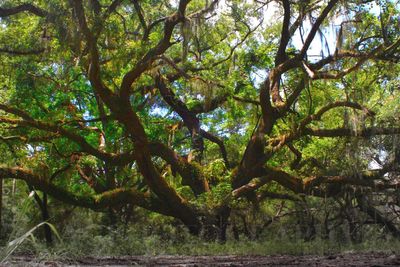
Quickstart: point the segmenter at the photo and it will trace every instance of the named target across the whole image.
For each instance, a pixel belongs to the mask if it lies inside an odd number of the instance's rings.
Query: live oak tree
[[[400,40],[398,5],[391,1],[217,1],[190,0],[170,1],[103,0],[35,1],[27,3],[9,0],[1,3],[0,14],[1,99],[0,103],[1,141],[3,164],[0,168],[0,178],[24,180],[30,188],[44,193],[42,199],[38,196],[42,211],[47,205],[47,195],[66,203],[99,211],[117,213],[127,206],[135,206],[178,219],[195,235],[203,234],[209,238],[226,239],[226,228],[239,200],[255,207],[272,198],[299,201],[309,195],[320,197],[336,197],[351,189],[362,210],[387,226],[389,231],[400,237],[396,225],[382,215],[368,200],[373,192],[396,193],[399,155],[394,136],[400,134],[398,109]]]

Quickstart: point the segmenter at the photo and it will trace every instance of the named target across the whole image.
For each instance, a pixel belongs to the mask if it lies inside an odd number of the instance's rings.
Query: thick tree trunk
[[[308,242],[314,240],[316,236],[315,219],[313,214],[308,210],[307,203],[303,203],[305,204],[300,206],[296,207],[298,211],[297,212],[298,226],[299,224],[301,238],[305,241]]]
[[[40,209],[42,220],[42,222],[48,222],[50,218],[48,208],[48,204],[47,193],[43,192],[43,198],[39,198],[41,197],[35,191],[34,196],[34,198],[38,205]],[[44,224],[43,228],[45,240],[47,245],[51,247],[53,240],[51,229],[49,225],[45,224]],[[30,191],[34,191],[33,187],[28,185],[28,187]]]
[[[219,230],[218,240],[221,242],[226,242],[227,240],[227,228],[229,224],[229,219],[231,211],[232,210],[228,207],[224,207],[219,213],[217,217],[217,220],[219,224],[218,226]]]
[[[235,223],[232,228],[233,236],[235,240],[236,241],[240,241],[239,229],[238,228],[236,224],[237,223]]]
[[[226,242],[227,238],[227,228],[229,224],[229,220],[231,209],[228,207],[222,207],[217,211],[211,215],[212,214],[204,215],[199,215],[199,217],[203,218],[201,228],[201,238],[202,238],[208,241],[213,241]]]
[[[330,231],[329,224],[329,213],[326,213],[323,220],[323,224],[322,239],[327,240],[329,240]]]
[[[48,210],[48,208],[47,193],[43,193],[42,206],[43,206],[42,211],[42,220],[46,222],[48,222],[50,218]],[[52,233],[49,225],[45,224],[44,227],[44,233],[47,245],[50,246],[52,243],[53,242]]]

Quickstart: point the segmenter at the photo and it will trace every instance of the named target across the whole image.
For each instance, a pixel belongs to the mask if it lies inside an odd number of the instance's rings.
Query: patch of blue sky
[[[251,72],[250,73],[250,78],[256,88],[258,88],[261,84],[266,79],[268,75],[268,71],[264,69],[253,68]]]
[[[89,120],[94,118],[87,109],[83,114],[84,115],[82,115],[84,120]]]
[[[158,106],[153,106],[149,111],[149,115],[152,116],[157,116],[169,118],[173,118],[175,116],[170,116],[172,115],[170,109]]]
[[[380,162],[385,162],[387,159],[389,155],[387,154],[389,153],[382,149],[380,149],[378,153],[378,158]],[[368,164],[368,168],[371,170],[377,169],[381,169],[382,167],[378,162],[377,160],[371,160]]]
[[[307,55],[310,61],[316,61],[331,54],[335,51],[337,38],[340,28],[344,22],[352,20],[355,17],[356,13],[352,12],[342,11],[337,14],[332,21],[329,26],[325,27],[321,27],[320,30],[312,42],[307,52]],[[292,38],[291,43],[296,50],[301,50],[303,45],[303,41],[307,36],[312,27],[313,24],[308,18],[303,25],[302,29],[297,30]],[[368,5],[365,5],[365,9],[368,9],[370,13],[376,15],[374,16],[379,16],[380,12],[380,6],[376,2],[372,2]]]
[[[26,145],[28,152],[28,156],[32,157],[34,155],[35,149],[32,145],[28,144]]]
[[[226,121],[222,120],[220,120],[218,124],[211,123],[211,122],[207,123],[202,120],[201,123],[201,129],[206,131],[210,131],[211,129],[218,134],[219,137],[224,138],[230,138],[232,134],[232,130],[227,128]],[[248,128],[250,124],[247,122],[243,122],[245,123],[238,123],[233,131],[234,131],[234,133],[239,135],[242,136],[246,135],[247,131]]]
[[[198,100],[203,101],[204,101],[205,97],[205,96],[200,94],[196,94],[195,98]]]
[[[30,144],[27,144],[26,146],[28,154],[28,157],[33,157],[37,151],[38,152],[43,151],[45,148],[44,147],[39,145],[40,146],[34,146]]]

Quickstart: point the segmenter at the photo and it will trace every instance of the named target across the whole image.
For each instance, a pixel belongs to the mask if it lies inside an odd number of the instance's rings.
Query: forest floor
[[[296,256],[292,255],[251,256],[171,256],[167,255],[159,256],[135,256],[113,257],[88,257],[72,260],[40,260],[27,256],[16,256],[12,258],[0,265],[5,267],[12,266],[71,266],[192,266],[190,267],[199,266],[316,266],[320,267],[337,266],[361,266],[365,267],[370,266],[400,266],[400,255],[380,252],[366,252],[362,253],[346,253],[321,256],[313,255]]]

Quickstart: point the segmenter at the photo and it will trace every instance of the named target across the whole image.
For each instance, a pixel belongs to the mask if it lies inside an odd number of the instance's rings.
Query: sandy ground
[[[337,254],[322,256],[305,255],[305,256],[280,255],[266,256],[170,256],[166,255],[162,256],[137,256],[115,257],[87,257],[75,260],[51,261],[39,261],[31,257],[25,256],[14,257],[0,265],[5,267],[12,266],[102,266],[201,266],[316,266],[320,267],[337,266],[361,266],[365,267],[370,266],[400,266],[400,255],[385,253],[372,252],[368,253],[353,253]]]

